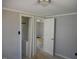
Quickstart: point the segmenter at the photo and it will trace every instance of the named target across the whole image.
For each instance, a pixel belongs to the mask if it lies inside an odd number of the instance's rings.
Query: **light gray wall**
[[[7,59],[20,59],[20,41],[18,33],[19,27],[20,29],[19,25],[20,23],[19,18],[19,14],[14,12],[7,11],[3,10],[2,13],[2,56],[5,57],[6,55]]]
[[[3,57],[7,57],[7,59],[20,59],[21,56],[20,54],[22,54],[22,53],[20,53],[20,47],[22,47],[20,46],[21,44],[20,43],[22,43],[23,41],[21,41],[17,31],[18,32],[20,30],[20,16],[19,16],[19,13],[16,12],[6,11],[6,10],[3,10],[3,13],[2,14],[3,17],[2,17],[3,19],[2,19],[2,24],[3,26],[2,26],[2,30],[4,30],[2,31],[2,55]],[[29,49],[28,49],[28,42],[26,42],[26,51],[25,52],[26,52],[26,56],[28,56],[28,53],[30,53],[28,52]],[[29,31],[30,34],[28,34],[32,36],[31,34],[32,34],[32,29],[30,29],[30,31]],[[30,25],[30,28],[32,27],[30,24],[33,22],[31,21],[31,23],[29,24]],[[31,39],[32,37],[29,37]],[[24,46],[25,46],[25,43],[24,43]],[[32,18],[33,21],[33,18]],[[25,42],[25,41],[24,41]]]
[[[56,41],[55,52],[64,56],[74,59],[76,59],[75,52],[77,52],[77,15],[65,15],[67,16],[62,16],[56,17]]]

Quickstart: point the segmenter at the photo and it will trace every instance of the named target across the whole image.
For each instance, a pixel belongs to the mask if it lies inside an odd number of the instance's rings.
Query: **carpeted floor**
[[[63,59],[65,59],[58,56],[52,56],[43,52],[39,50],[35,56],[30,59]],[[23,58],[25,59],[29,59],[30,58]]]
[[[38,54],[31,59],[65,59],[58,56],[52,56],[46,53],[41,51],[40,49],[37,53]]]
[[[38,42],[37,47],[37,54],[30,59],[32,59],[65,59],[58,56],[52,56],[47,53],[42,51],[42,49],[40,49],[43,43],[43,39],[41,38],[37,38],[37,44]],[[29,59],[28,57],[23,57],[23,59]],[[39,48],[38,49],[38,47],[39,47]]]

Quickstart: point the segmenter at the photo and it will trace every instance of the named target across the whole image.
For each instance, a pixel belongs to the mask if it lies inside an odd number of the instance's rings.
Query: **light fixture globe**
[[[42,5],[42,6],[46,6],[51,3],[51,0],[38,0],[38,3]]]

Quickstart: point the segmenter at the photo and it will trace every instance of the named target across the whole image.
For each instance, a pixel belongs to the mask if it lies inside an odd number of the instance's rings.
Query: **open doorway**
[[[34,31],[35,33],[34,29],[35,25],[34,24],[35,21],[33,16],[25,15],[21,15],[20,18],[20,29],[21,33],[19,32],[17,33],[20,33],[21,45],[21,58],[24,59],[30,59],[33,55],[34,57],[35,51],[35,47],[34,49],[35,45],[34,47],[35,43],[34,42],[35,38]]]
[[[28,53],[29,55],[28,49],[29,51],[28,47],[28,43],[29,37],[28,39],[29,31],[28,33],[29,29],[29,21],[30,17],[21,16],[21,33],[22,37],[21,35],[22,41],[22,49],[21,47],[22,51],[22,59],[27,58],[28,58]]]
[[[20,36],[21,42],[21,51],[20,49],[21,53],[21,59],[30,59],[35,55],[36,51],[36,47],[35,44],[36,46],[35,41],[36,41],[35,38],[36,40],[35,29],[35,21],[34,16],[25,15],[21,14],[20,19],[20,32],[21,32]],[[18,33],[19,33],[19,32],[18,31]]]
[[[27,59],[32,57],[33,51],[33,45],[32,47],[33,43],[33,37],[34,39],[33,32],[34,32],[33,29],[33,23],[34,19],[33,16],[25,15],[21,14],[20,19],[20,28],[21,34],[20,32],[21,45],[21,57],[22,59],[26,59],[27,57]],[[19,32],[18,31],[18,33],[19,33]]]
[[[36,38],[37,46],[37,50],[42,50],[43,48],[43,44],[44,36],[43,38],[44,30],[43,32],[44,26],[44,24],[42,20],[37,19],[36,22]]]
[[[54,43],[55,39],[54,41],[55,37],[54,39],[55,34],[55,30],[54,32],[55,26],[55,22],[54,18],[47,18],[45,19],[37,19],[36,22],[36,38],[37,46],[36,44],[37,48],[37,57],[38,59],[42,57],[44,59],[49,57],[46,56],[52,56],[50,57],[54,56]]]
[[[22,16],[22,20],[21,24],[22,28],[22,59],[26,58],[27,56],[28,58],[28,49],[29,51],[28,46],[28,37],[29,25],[29,19],[31,18]]]

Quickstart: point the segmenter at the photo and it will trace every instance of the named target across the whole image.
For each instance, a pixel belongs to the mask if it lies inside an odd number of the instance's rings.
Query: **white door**
[[[53,56],[54,46],[54,18],[49,18],[51,19],[44,19],[44,51],[48,53]]]

